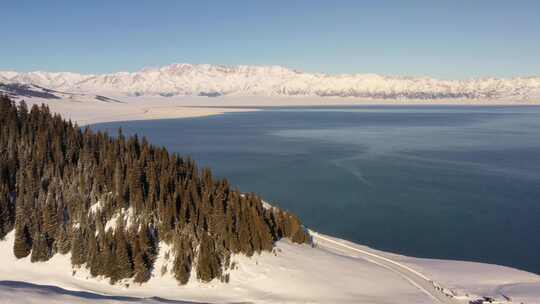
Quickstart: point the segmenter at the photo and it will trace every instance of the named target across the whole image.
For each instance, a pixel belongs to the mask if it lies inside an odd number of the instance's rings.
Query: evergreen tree
[[[114,279],[118,279],[129,278],[133,276],[133,265],[132,254],[124,234],[123,230],[116,230],[114,236],[115,236],[114,243],[115,250],[114,253],[116,257],[116,270]]]
[[[173,272],[175,277],[179,282],[181,284],[185,284],[189,281],[191,271],[192,263],[192,249],[187,239],[179,236],[175,243],[175,257],[173,265]]]
[[[81,229],[76,229],[72,239],[71,252],[71,261],[73,265],[81,265],[85,263],[87,259],[87,248],[85,240],[85,234],[83,233]]]
[[[49,246],[46,236],[42,233],[36,232],[33,238],[32,248],[31,253],[31,260],[32,262],[36,262],[47,261],[51,256],[51,249]]]
[[[16,258],[23,258],[29,255],[31,251],[32,247],[32,240],[30,236],[30,232],[29,232],[27,227],[25,226],[21,226],[23,227],[17,227],[15,233],[14,250],[14,254]]]
[[[198,255],[197,266],[197,278],[203,281],[208,282],[217,277],[221,274],[221,264],[217,254],[215,248],[213,241],[204,233],[202,238],[201,238],[199,251]]]

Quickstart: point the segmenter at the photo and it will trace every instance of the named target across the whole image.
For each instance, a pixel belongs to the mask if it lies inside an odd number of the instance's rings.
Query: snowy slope
[[[68,256],[56,255],[50,262],[30,264],[29,259],[16,260],[12,253],[13,232],[0,245],[0,253],[3,263],[0,264],[0,292],[10,293],[6,288],[15,283],[6,284],[2,282],[8,281],[57,286],[67,290],[90,291],[97,294],[106,294],[112,296],[126,296],[140,298],[158,297],[170,300],[182,300],[217,303],[244,302],[269,303],[355,303],[362,300],[371,303],[404,303],[397,299],[405,300],[409,303],[431,303],[431,299],[397,275],[367,261],[351,259],[323,249],[318,249],[305,245],[295,245],[285,241],[278,242],[275,253],[267,253],[249,258],[237,255],[233,259],[238,269],[232,270],[229,284],[214,281],[206,284],[197,282],[193,277],[186,286],[179,286],[169,272],[161,276],[162,266],[173,260],[165,260],[167,246],[161,246],[153,278],[147,283],[140,286],[125,282],[112,286],[107,280],[91,279],[86,271],[78,270],[73,276]],[[14,303],[27,303],[20,300],[14,299]],[[131,284],[128,289],[124,284]]]
[[[77,93],[70,93],[46,88],[35,84],[27,83],[19,83],[15,82],[11,83],[4,83],[0,82],[0,94],[6,95],[16,100],[25,99],[40,99],[44,101],[53,100],[60,100],[75,101],[79,99],[90,100],[104,102],[123,103],[116,99],[110,98],[100,95]]]
[[[427,77],[390,77],[373,74],[335,75],[306,73],[277,66],[237,66],[174,64],[158,68],[150,68],[132,73],[123,72],[100,75],[84,75],[73,73],[61,73],[37,72],[21,73],[10,71],[0,73],[0,82],[11,83],[33,84],[55,90],[82,93],[92,93],[117,96],[186,96],[218,96],[222,95],[261,96],[327,96],[356,97],[382,99],[440,99],[445,98],[486,99],[509,98],[527,99],[540,97],[540,77],[527,77],[507,79],[498,79],[492,78],[464,80],[439,80]]]
[[[168,303],[179,301],[214,303],[374,303],[378,304],[397,303],[466,303],[479,295],[495,297],[502,301],[501,292],[513,299],[513,303],[540,303],[540,276],[505,267],[475,263],[411,258],[377,251],[367,247],[319,234],[314,235],[316,247],[292,244],[287,241],[279,241],[274,252],[261,254],[250,258],[240,255],[232,257],[237,266],[232,270],[229,284],[215,281],[205,284],[192,278],[186,286],[179,286],[169,272],[162,266],[169,266],[173,258],[166,259],[168,247],[162,243],[151,281],[140,286],[127,280],[111,286],[107,280],[91,278],[84,269],[76,269],[73,273],[68,256],[57,255],[47,263],[31,263],[28,258],[18,260],[11,254],[14,234],[10,233],[4,241],[0,241],[0,299],[5,303]],[[435,283],[427,279],[423,288],[430,288],[428,293],[417,286],[407,274],[380,263],[381,259],[390,259],[415,271],[421,271],[423,276],[436,278]],[[436,290],[435,286],[445,286],[445,291]],[[434,293],[440,300],[430,297],[429,293]],[[445,296],[445,292],[454,295],[450,297]],[[367,256],[362,251],[373,255]]]

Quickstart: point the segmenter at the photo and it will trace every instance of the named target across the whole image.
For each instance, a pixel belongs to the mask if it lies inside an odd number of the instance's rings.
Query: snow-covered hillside
[[[133,73],[123,72],[99,75],[86,75],[71,73],[30,72],[24,73],[9,71],[0,72],[0,83],[9,84],[31,84],[62,92],[101,94],[115,96],[214,96],[227,95],[242,96],[325,96],[356,97],[380,99],[490,99],[509,98],[525,100],[540,97],[540,77],[528,77],[505,79],[490,78],[465,80],[439,80],[427,77],[390,77],[373,74],[335,75],[306,73],[277,66],[238,66],[174,64],[158,68],[149,68]]]
[[[230,283],[223,283],[216,280],[209,283],[201,283],[193,276],[187,285],[180,287],[170,272],[172,259],[167,257],[170,248],[162,244],[151,280],[141,286],[128,280],[112,285],[105,278],[92,278],[86,269],[76,269],[72,271],[69,255],[56,255],[49,262],[31,263],[28,258],[17,260],[12,253],[14,233],[10,233],[0,244],[0,298],[2,303],[18,304],[27,303],[190,303],[335,303],[400,303],[446,303],[465,304],[482,296],[494,297],[500,303],[540,303],[540,276],[506,267],[477,263],[413,258],[383,252],[342,240],[314,233],[315,247],[293,244],[288,241],[279,241],[274,251],[249,258],[242,255],[234,255],[233,260],[236,265],[230,274]]]

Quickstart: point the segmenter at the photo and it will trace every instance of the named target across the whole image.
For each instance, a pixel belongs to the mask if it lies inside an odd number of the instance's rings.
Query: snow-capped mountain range
[[[442,80],[426,77],[393,77],[374,74],[351,74],[335,75],[307,73],[278,66],[229,66],[202,64],[198,65],[186,64],[173,64],[159,68],[147,68],[137,72],[121,72],[110,74],[88,75],[66,72],[53,73],[40,71],[23,73],[8,71],[0,71],[0,83],[8,84],[30,85],[62,92],[105,94],[112,96],[184,96],[188,95],[211,96],[229,95],[248,96],[316,96],[353,97],[383,99],[494,99],[509,98],[523,100],[540,97],[540,77],[521,77],[504,79],[490,78],[463,80]]]

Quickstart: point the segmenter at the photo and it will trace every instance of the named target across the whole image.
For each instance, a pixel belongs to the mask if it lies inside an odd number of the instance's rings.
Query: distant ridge
[[[136,72],[121,72],[110,74],[88,75],[66,72],[55,73],[38,71],[22,73],[10,71],[0,71],[0,83],[34,85],[54,90],[86,94],[90,93],[111,96],[204,96],[213,97],[225,95],[252,96],[295,96],[352,97],[382,99],[492,99],[509,98],[523,100],[540,97],[540,76],[508,78],[482,78],[466,80],[440,80],[428,77],[407,77],[385,76],[374,74],[351,74],[335,75],[306,73],[278,66],[232,66],[201,64],[196,65],[183,63],[169,65],[158,68],[146,68]]]

